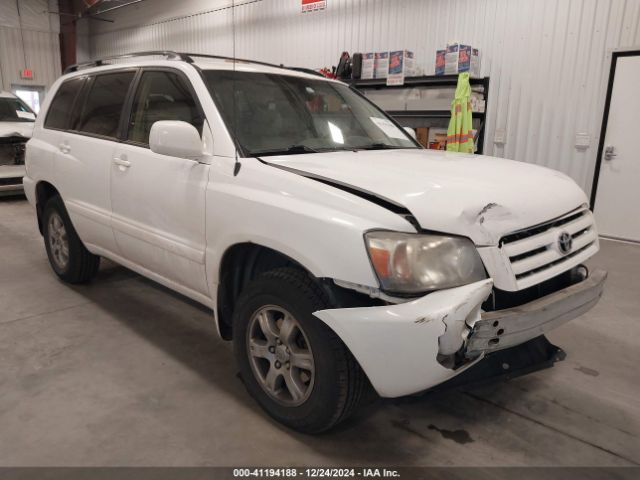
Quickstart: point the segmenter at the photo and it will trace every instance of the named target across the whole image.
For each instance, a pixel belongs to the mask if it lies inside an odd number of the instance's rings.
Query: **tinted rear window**
[[[122,110],[129,87],[136,72],[120,72],[116,73],[97,75],[92,84],[85,100],[79,119],[73,129],[81,132],[116,138]]]
[[[74,78],[63,83],[58,89],[49,109],[45,120],[44,127],[47,128],[66,129],[67,123],[75,99],[81,88],[85,78]]]

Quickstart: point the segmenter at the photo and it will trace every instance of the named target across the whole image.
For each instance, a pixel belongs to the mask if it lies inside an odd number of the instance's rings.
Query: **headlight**
[[[475,282],[486,278],[484,267],[475,247],[468,238],[427,234],[413,234],[384,231],[373,231],[365,234],[365,239],[370,258],[383,290],[388,292],[407,293],[417,293],[459,286]]]

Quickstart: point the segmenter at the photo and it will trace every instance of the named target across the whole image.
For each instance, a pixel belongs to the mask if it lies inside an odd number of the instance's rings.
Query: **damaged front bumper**
[[[470,357],[514,346],[547,332],[574,318],[578,317],[593,307],[601,297],[608,272],[601,270],[595,270],[583,281],[523,305],[513,308],[483,313],[480,320],[474,325],[465,349],[465,354]]]
[[[0,196],[7,194],[14,194],[23,191],[23,177],[25,174],[25,167],[18,165],[0,165]]]
[[[602,293],[607,272],[595,270],[589,277],[581,282],[516,308],[492,312],[481,312],[481,305],[491,292],[493,285],[491,278],[468,285],[435,292],[410,302],[393,305],[322,310],[314,313],[340,336],[357,360],[381,397],[396,397],[411,394],[433,387],[461,373],[482,359],[486,353],[516,345],[536,337],[582,314],[596,304]]]

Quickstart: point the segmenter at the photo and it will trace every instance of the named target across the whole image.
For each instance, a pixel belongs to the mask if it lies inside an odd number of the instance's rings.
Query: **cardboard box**
[[[376,52],[374,55],[374,72],[375,78],[386,78],[388,73],[389,63],[389,52]]]
[[[428,136],[428,148],[432,149],[441,150],[446,150],[447,138],[447,129],[443,128],[435,128],[433,127],[429,129]]]
[[[480,53],[478,48],[472,48],[472,52],[470,66],[470,76],[480,77]]]
[[[374,52],[364,53],[362,56],[362,60],[361,79],[373,79],[375,76],[375,65]]]
[[[477,92],[472,92],[470,99],[471,104],[473,112],[479,112],[484,113],[486,107],[484,98],[482,93]]]
[[[418,127],[414,130],[416,130],[416,136],[418,141],[423,147],[428,148],[429,132],[429,128],[427,127]]]
[[[444,75],[445,71],[445,62],[446,50],[437,50],[436,52],[435,75]]]
[[[475,76],[476,77],[480,75],[480,65],[479,50],[470,46],[457,43],[447,45],[445,56],[444,74],[457,74],[465,72],[469,72],[471,76]]]
[[[389,52],[389,63],[387,81],[387,85],[403,85],[405,77],[413,76],[414,72],[414,53],[406,50],[400,50],[398,51],[393,51]]]

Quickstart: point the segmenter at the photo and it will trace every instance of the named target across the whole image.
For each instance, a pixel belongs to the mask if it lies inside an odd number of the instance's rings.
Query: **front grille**
[[[11,177],[7,178],[0,178],[0,187],[3,186],[13,186],[22,185],[23,181],[23,177]]]
[[[506,235],[501,239],[500,246],[501,252],[508,261],[518,289],[526,288],[559,273],[564,269],[569,268],[583,260],[586,253],[597,250],[597,234],[591,212],[585,208],[579,211],[575,211],[549,222]],[[559,235],[564,232],[568,233],[572,240],[572,247],[569,252],[563,253],[559,246]]]
[[[584,265],[579,265],[556,276],[548,279],[530,287],[517,291],[505,291],[494,287],[490,295],[482,305],[482,311],[493,311],[514,308],[533,301],[580,282],[584,280],[588,271]]]
[[[0,138],[0,165],[24,165],[26,138],[21,137]]]

